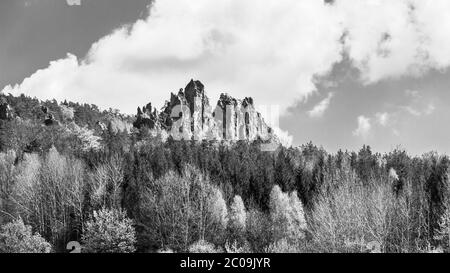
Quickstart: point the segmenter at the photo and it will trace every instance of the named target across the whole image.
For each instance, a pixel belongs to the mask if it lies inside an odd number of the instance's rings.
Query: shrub
[[[250,245],[246,242],[243,244],[238,244],[237,240],[232,243],[226,241],[225,248],[226,253],[251,253],[250,249]]]
[[[127,217],[124,211],[116,209],[109,210],[105,209],[101,209],[100,211],[94,211],[92,219],[85,224],[83,231],[82,241],[83,243],[83,248],[86,252],[101,253],[127,253],[135,251],[136,236],[132,220]]]
[[[174,251],[168,248],[164,249],[161,249],[156,252],[158,253],[174,253]]]
[[[50,243],[49,243],[37,233],[33,234],[32,231],[32,227],[24,224],[23,220],[20,218],[12,222],[4,225],[1,229],[0,234],[0,253],[50,253],[52,250]]]
[[[192,253],[219,253],[222,251],[217,250],[213,244],[208,242],[204,240],[200,240],[190,246],[189,248],[189,252]]]
[[[265,249],[265,253],[299,253],[301,252],[297,244],[294,244],[290,242],[285,238],[283,238],[271,244],[267,247]]]

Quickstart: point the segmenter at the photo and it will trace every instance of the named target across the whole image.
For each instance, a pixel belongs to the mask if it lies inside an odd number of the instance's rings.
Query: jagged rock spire
[[[214,139],[219,140],[254,140],[258,138],[265,139],[271,138],[271,131],[264,121],[259,113],[255,109],[253,99],[248,96],[242,100],[238,100],[226,93],[222,93],[214,109],[209,105],[209,100],[205,92],[205,86],[199,81],[194,81],[192,78],[184,89],[180,89],[177,94],[171,93],[170,100],[166,102],[160,113],[151,110],[151,103],[144,107],[141,112],[139,108],[137,118],[134,126],[140,129],[144,125],[152,129],[157,125],[168,131],[174,139],[192,139],[201,140],[206,139],[210,140]]]

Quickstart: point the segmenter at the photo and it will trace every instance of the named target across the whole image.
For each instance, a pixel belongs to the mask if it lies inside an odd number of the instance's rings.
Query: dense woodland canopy
[[[85,252],[296,252],[425,252],[449,250],[450,217],[448,175],[449,157],[432,152],[414,158],[400,148],[385,154],[374,153],[368,145],[357,151],[342,151],[332,154],[311,143],[293,148],[280,147],[272,152],[260,151],[261,141],[252,142],[176,141],[146,128],[123,130],[113,122],[133,123],[133,118],[114,110],[102,111],[94,105],[51,101],[42,102],[25,96],[16,97],[4,96],[13,111],[13,118],[0,121],[0,248],[0,252],[63,252],[69,241],[80,241]],[[58,122],[50,126],[45,126],[42,106],[47,107]],[[18,244],[22,237],[31,242],[29,248]],[[98,121],[108,124],[105,129],[99,126]],[[13,237],[19,233],[24,235],[19,238]]]

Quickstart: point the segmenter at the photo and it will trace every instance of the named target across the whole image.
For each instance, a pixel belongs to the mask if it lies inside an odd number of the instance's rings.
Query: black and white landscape
[[[450,111],[450,0],[179,0],[1,0],[0,5],[0,253],[350,253],[445,253],[450,251]]]

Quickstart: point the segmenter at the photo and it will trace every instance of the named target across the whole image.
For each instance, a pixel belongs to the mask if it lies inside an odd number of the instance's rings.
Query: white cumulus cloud
[[[150,16],[131,25],[116,30],[93,45],[86,58],[78,58],[73,55],[54,61],[45,69],[38,71],[19,84],[7,87],[3,91],[15,94],[24,93],[41,98],[67,99],[98,104],[102,107],[114,107],[133,114],[138,105],[150,101],[160,108],[169,97],[169,92],[175,92],[192,78],[202,80],[214,104],[221,92],[227,92],[236,97],[253,96],[257,104],[279,105],[283,112],[296,99],[300,99],[314,90],[313,74],[327,72],[332,64],[341,60],[341,46],[338,42],[342,27],[317,18],[333,18],[333,12],[320,1],[271,0],[261,1],[220,0],[216,1],[202,0],[157,0],[151,8]]]
[[[327,110],[334,95],[334,93],[330,92],[326,98],[321,101],[316,105],[309,111],[308,110],[308,115],[313,118],[317,118],[322,117],[326,110]]]
[[[384,127],[387,126],[387,125],[389,121],[390,116],[389,113],[385,112],[381,113],[376,113],[376,115],[375,116],[378,123],[379,124]]]
[[[5,87],[3,91],[15,94],[23,93],[43,99],[70,100],[98,104],[101,108],[114,107],[133,114],[137,106],[150,101],[159,108],[169,96],[167,92],[175,92],[192,78],[203,81],[213,104],[221,92],[227,92],[236,97],[252,96],[257,104],[278,105],[282,112],[296,100],[305,98],[315,90],[313,76],[329,72],[334,64],[342,60],[342,53],[346,52],[354,65],[360,69],[363,81],[368,84],[384,79],[406,75],[419,75],[431,68],[444,69],[450,65],[450,37],[447,32],[450,27],[450,0],[360,0],[337,0],[331,5],[318,0],[245,0],[158,0],[152,5],[149,17],[113,31],[93,45],[86,57],[68,54],[66,58],[52,61],[47,68],[37,71],[20,83]],[[326,101],[312,115],[326,108]]]
[[[353,135],[358,137],[367,138],[369,135],[370,131],[372,127],[371,125],[370,118],[364,117],[366,116],[360,115],[357,120],[358,124],[358,127],[353,131]]]

